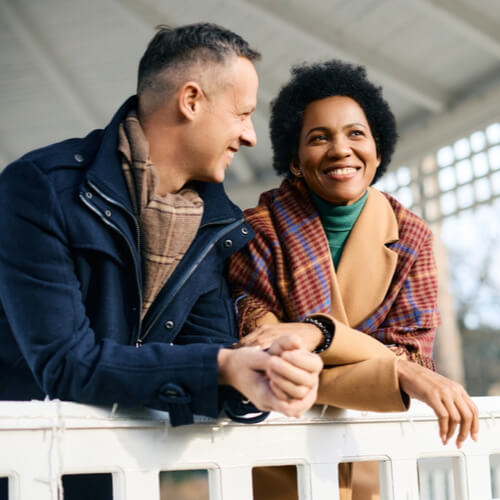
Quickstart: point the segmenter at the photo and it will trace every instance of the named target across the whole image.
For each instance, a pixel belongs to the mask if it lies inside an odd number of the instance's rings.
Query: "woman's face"
[[[293,174],[303,178],[310,189],[317,195],[335,205],[350,205],[361,198],[374,178],[380,160],[372,133],[363,110],[355,100],[344,96],[334,96],[311,102],[306,108],[299,140],[298,165],[294,161],[290,168]]]

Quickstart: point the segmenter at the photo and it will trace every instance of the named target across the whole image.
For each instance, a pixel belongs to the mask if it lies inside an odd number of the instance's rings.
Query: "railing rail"
[[[374,460],[379,461],[382,499],[397,500],[418,500],[422,494],[417,471],[417,460],[435,457],[449,457],[453,465],[455,499],[460,500],[486,500],[492,498],[491,476],[500,478],[500,397],[474,398],[480,410],[480,431],[478,444],[468,439],[459,451],[452,442],[444,447],[439,440],[436,418],[427,406],[414,401],[409,412],[386,414],[315,408],[301,419],[288,419],[274,413],[263,423],[253,425],[237,424],[224,419],[214,421],[202,420],[191,426],[172,428],[168,422],[168,414],[151,410],[110,409],[56,401],[42,402],[0,402],[0,477],[9,477],[9,500],[57,500],[62,474],[112,472],[114,500],[154,500],[159,498],[159,471],[193,469],[208,469],[210,500],[252,500],[251,470],[254,466],[297,464],[299,499],[334,500],[338,498],[338,462]],[[422,467],[420,481],[430,471]]]

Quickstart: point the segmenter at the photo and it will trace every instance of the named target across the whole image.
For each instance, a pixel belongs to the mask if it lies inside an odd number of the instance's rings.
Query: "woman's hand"
[[[244,346],[258,346],[263,349],[267,349],[280,337],[293,335],[301,338],[302,346],[307,350],[312,351],[324,341],[323,336],[319,328],[311,324],[299,322],[292,322],[288,323],[280,323],[266,324],[259,327],[246,336],[240,339],[239,345]]]
[[[433,371],[414,363],[398,358],[397,368],[400,387],[411,397],[424,402],[433,409],[438,418],[440,437],[445,445],[452,436],[459,425],[459,431],[456,442],[459,449],[469,434],[474,441],[476,441],[479,428],[478,409],[463,387],[459,384]]]

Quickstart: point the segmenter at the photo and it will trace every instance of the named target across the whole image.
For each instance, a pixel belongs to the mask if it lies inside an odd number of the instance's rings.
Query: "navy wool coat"
[[[120,404],[130,406],[146,406],[169,411],[172,425],[191,423],[194,414],[217,417],[222,406],[229,401],[238,406],[237,392],[218,388],[217,353],[221,346],[230,344],[237,339],[237,327],[225,276],[226,259],[248,242],[254,233],[244,221],[241,211],[227,198],[222,185],[199,183],[194,185],[204,202],[204,212],[199,230],[190,248],[161,291],[145,318],[141,322],[142,280],[139,226],[134,216],[117,151],[117,128],[137,98],[131,97],[118,111],[106,129],[93,131],[84,139],[71,139],[31,152],[8,166],[0,176],[0,394],[1,400],[27,400],[48,397],[93,404]]]

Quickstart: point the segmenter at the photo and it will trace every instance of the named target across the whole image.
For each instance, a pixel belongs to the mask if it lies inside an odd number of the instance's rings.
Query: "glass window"
[[[500,194],[500,172],[497,172],[491,176],[491,185],[493,193],[498,194],[496,195]]]
[[[491,125],[486,129],[486,133],[488,140],[490,144],[500,143],[500,123],[495,123]]]
[[[496,170],[500,168],[500,146],[490,147],[488,154],[489,160],[489,162],[492,170]]]
[[[487,201],[490,197],[491,193],[490,184],[488,178],[482,178],[477,180],[474,184],[475,196],[478,201]]]
[[[471,184],[467,184],[460,187],[457,191],[457,195],[458,203],[461,208],[465,208],[473,206],[474,201],[474,193],[473,188]]]
[[[411,208],[413,204],[413,196],[410,188],[408,187],[403,187],[398,190],[397,194],[397,198],[400,202],[403,205],[407,208]]]
[[[454,150],[456,158],[458,159],[462,159],[468,157],[470,154],[470,145],[468,139],[464,138],[455,142],[454,146]]]
[[[456,173],[458,184],[463,184],[471,181],[473,176],[471,163],[470,160],[464,160],[456,163]]]
[[[450,192],[442,194],[440,200],[441,211],[443,215],[448,215],[454,212],[457,208],[457,202],[456,197],[454,192]]]
[[[480,131],[477,131],[470,136],[470,142],[472,151],[477,152],[481,151],[485,148],[486,144],[486,138],[484,132]]]
[[[474,155],[472,159],[474,175],[478,177],[482,176],[488,173],[488,159],[486,154],[484,152]]]
[[[409,168],[403,166],[398,169],[396,174],[398,183],[401,186],[406,186],[410,184],[411,180],[411,172]]]
[[[388,193],[392,194],[396,192],[398,186],[395,174],[393,172],[389,172],[384,175],[384,181],[385,189]]]
[[[455,158],[452,147],[446,146],[448,147],[441,148],[437,153],[437,161],[440,167],[442,167],[447,166],[452,164]]]
[[[450,167],[444,168],[440,170],[438,175],[440,190],[445,191],[452,189],[456,186],[455,170],[452,166]]]

